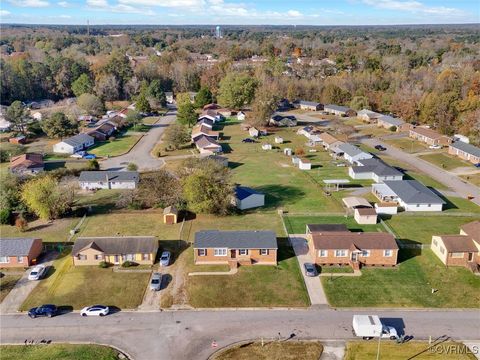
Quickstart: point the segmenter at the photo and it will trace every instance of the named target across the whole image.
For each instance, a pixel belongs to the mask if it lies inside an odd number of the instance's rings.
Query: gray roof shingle
[[[460,141],[456,141],[449,145],[450,146],[477,157],[480,157],[480,148],[470,144]]]
[[[391,125],[392,126],[399,126],[405,123],[406,122],[401,119],[392,117],[393,116],[386,115],[382,115],[377,119]]]
[[[365,159],[359,160],[357,161],[364,166],[353,166],[351,170],[355,173],[368,173],[372,172],[378,176],[399,176],[404,174],[402,172],[388,165],[381,160],[376,158],[369,159]]]
[[[75,147],[83,144],[88,143],[94,140],[92,136],[85,134],[87,133],[81,133],[63,140],[63,142],[67,144]]]
[[[336,105],[332,104],[328,104],[324,106],[324,108],[327,112],[329,109],[337,111],[346,112],[352,109],[348,108],[350,107]]]
[[[346,155],[347,154],[352,157],[355,156],[359,155],[366,152],[363,151],[359,148],[358,147],[348,143],[344,143],[340,145],[339,144],[339,149],[343,151]]]
[[[0,238],[0,256],[25,256],[29,254],[30,250],[34,243],[35,238]]]
[[[72,251],[72,255],[75,256],[83,249],[87,247],[93,247],[107,255],[126,254],[137,254],[141,253],[143,254],[156,252],[158,248],[158,240],[152,236],[129,236],[125,237],[80,237],[75,242]]]
[[[403,180],[399,181],[384,181],[384,184],[390,188],[401,200],[407,204],[446,204],[443,200],[431,190],[425,186],[421,183],[415,180]]]
[[[139,178],[139,173],[135,171],[83,171],[80,173],[79,182],[93,182],[106,181],[107,175],[109,180],[109,181],[124,182],[137,182]]]
[[[220,248],[243,249],[277,249],[278,247],[275,232],[271,231],[230,231],[208,230],[200,231],[195,234],[194,248]]]

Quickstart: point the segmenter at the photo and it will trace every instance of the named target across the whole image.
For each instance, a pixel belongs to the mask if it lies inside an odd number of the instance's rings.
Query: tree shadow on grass
[[[244,163],[236,162],[229,161],[228,163],[228,167],[231,169],[234,169],[240,166],[244,165]]]
[[[255,189],[265,194],[266,203],[263,209],[274,209],[286,203],[290,203],[306,195],[304,191],[298,188],[291,186],[279,185],[274,184],[270,185],[264,185]]]

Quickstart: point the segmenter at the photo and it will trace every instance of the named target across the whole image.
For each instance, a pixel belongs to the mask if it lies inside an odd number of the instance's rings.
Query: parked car
[[[152,276],[150,283],[150,290],[154,291],[158,291],[161,290],[162,274],[160,273],[154,273]]]
[[[168,251],[163,251],[160,258],[160,265],[163,266],[168,266],[170,263],[171,253]]]
[[[480,163],[478,163],[473,166],[480,168]]]
[[[375,148],[376,150],[383,151],[387,150],[386,147],[385,147],[381,145],[376,145]]]
[[[84,151],[80,151],[78,152],[77,152],[71,155],[70,157],[75,158],[79,158],[79,159],[84,157],[86,154],[86,152]]]
[[[45,316],[50,318],[56,315],[57,315],[58,310],[56,306],[51,304],[47,304],[32,308],[28,311],[28,316],[31,318],[37,318],[35,317]]]
[[[28,276],[28,280],[40,280],[46,273],[47,268],[43,265],[38,265],[33,268]]]
[[[440,149],[443,147],[440,145],[431,145],[430,144],[429,149]]]
[[[246,138],[241,141],[244,143],[255,143],[256,141],[254,139],[248,138]]]
[[[305,275],[311,277],[317,276],[317,272],[315,264],[309,263],[304,263],[304,267]]]
[[[83,158],[88,160],[95,159],[96,157],[96,155],[92,154],[85,154]]]
[[[94,305],[92,306],[83,308],[80,312],[81,317],[82,316],[103,316],[108,315],[108,314],[110,310],[108,306],[100,305]]]

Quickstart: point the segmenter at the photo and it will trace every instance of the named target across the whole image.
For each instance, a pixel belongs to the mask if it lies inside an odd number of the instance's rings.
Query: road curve
[[[353,314],[378,314],[386,324],[395,326],[398,332],[420,339],[434,338],[446,335],[458,340],[472,340],[476,341],[480,339],[480,310],[433,310],[380,310],[360,311],[320,308],[304,310],[218,310],[145,312],[121,312],[102,318],[83,318],[77,313],[66,314],[50,319],[46,318],[30,319],[25,314],[13,315],[4,315],[0,317],[0,343],[22,343],[26,340],[51,340],[55,342],[69,341],[74,342],[91,342],[114,345],[131,355],[135,360],[166,359],[205,359],[215,350],[210,346],[214,339],[220,348],[241,340],[282,338],[321,339],[352,339],[351,324]]]

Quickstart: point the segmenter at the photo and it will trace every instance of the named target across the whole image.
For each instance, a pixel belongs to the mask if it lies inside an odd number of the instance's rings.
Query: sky
[[[52,24],[86,24],[88,20],[91,25],[102,24],[152,24],[181,25],[185,24],[230,25],[368,25],[480,23],[480,0],[299,0],[185,0],[0,0],[0,23]]]

